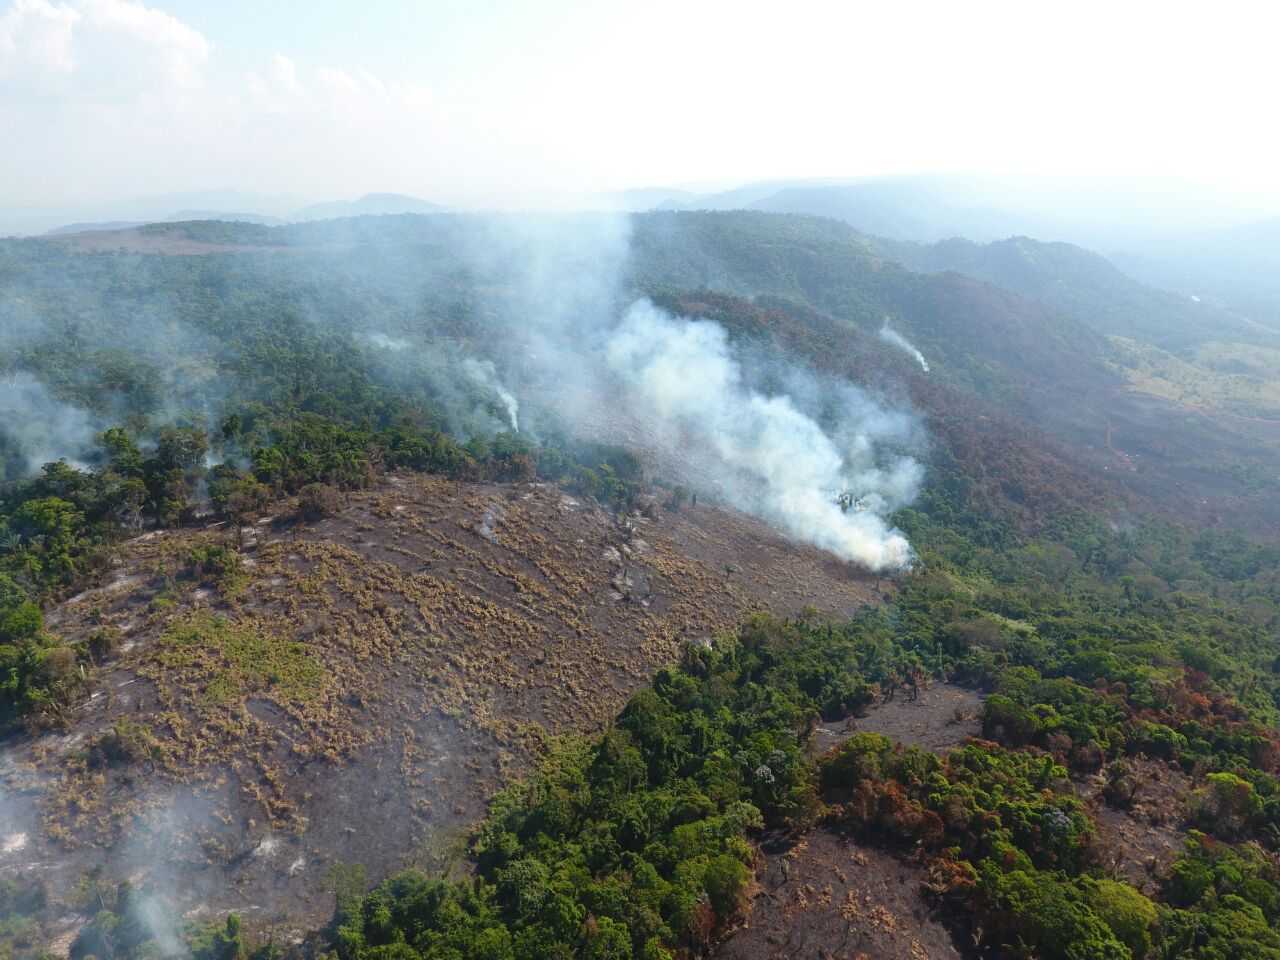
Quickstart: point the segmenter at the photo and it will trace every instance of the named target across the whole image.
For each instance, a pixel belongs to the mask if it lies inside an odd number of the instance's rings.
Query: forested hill
[[[614,309],[645,293],[687,315],[710,310],[731,334],[780,348],[783,355],[900,397],[927,411],[963,473],[1023,520],[1082,502],[1106,510],[1129,497],[1193,523],[1245,525],[1268,536],[1280,511],[1276,437],[1265,402],[1267,384],[1228,370],[1235,357],[1222,343],[1192,366],[1139,339],[1164,296],[1099,270],[1080,252],[1077,285],[1044,264],[1043,248],[1035,247],[1020,288],[1043,303],[954,272],[922,273],[885,258],[883,245],[835,221],[789,215],[728,212],[641,214],[620,232],[610,217],[584,216],[582,233],[609,238],[588,274],[611,272]],[[437,215],[372,217],[275,227],[221,222],[158,224],[116,234],[8,242],[3,245],[6,401],[12,411],[50,403],[57,416],[39,428],[17,415],[0,441],[0,472],[12,476],[58,455],[93,463],[95,432],[122,425],[151,442],[159,425],[200,428],[214,451],[248,457],[262,440],[299,427],[298,415],[318,415],[343,424],[435,430],[439,440],[495,433],[503,420],[488,384],[441,374],[474,354],[522,392],[533,424],[547,386],[518,357],[524,333],[520,241],[490,242],[507,231],[502,218]],[[887,327],[908,338],[931,365],[928,375],[878,334]],[[1147,306],[1120,346],[1111,336],[1136,301]],[[542,229],[540,218],[516,218],[528,235]],[[1242,398],[1250,390],[1264,394],[1254,409]],[[1045,291],[1089,290],[1072,300]],[[1197,374],[1216,363],[1217,381]]]
[[[1162,348],[1180,352],[1206,341],[1223,340],[1280,348],[1280,335],[1200,300],[1148,286],[1130,277],[1100,255],[1067,243],[1043,243],[1024,236],[985,244],[955,238],[930,245],[874,239],[874,248],[890,259],[930,272],[953,270],[987,280],[1060,311],[1087,320],[1097,331],[1146,341]]]
[[[1195,362],[1173,357],[1142,338],[1168,298],[1091,268],[1068,273],[1036,264],[1032,279],[1008,284],[1043,299],[1040,303],[954,273],[923,274],[888,260],[876,243],[837,221],[759,213],[652,213],[631,220],[626,290],[656,294],[703,289],[750,299],[773,298],[774,322],[803,329],[835,322],[872,337],[888,322],[911,340],[935,366],[929,384],[941,382],[1045,434],[1049,443],[1154,502],[1203,522],[1275,517],[1274,432],[1248,418],[1269,417],[1269,382],[1231,368],[1261,348],[1215,344]],[[367,343],[349,343],[353,331],[428,338],[490,355],[508,324],[493,311],[518,309],[500,256],[479,266],[471,254],[494,229],[495,218],[440,215],[360,218],[275,228],[218,222],[155,225],[107,237],[9,243],[5,268],[20,286],[41,278],[30,298],[83,316],[74,299],[89,296],[95,310],[128,312],[139,343],[127,359],[117,343],[94,348],[116,353],[107,396],[133,414],[147,406],[128,392],[167,377],[178,382],[188,408],[202,404],[200,382],[218,371],[211,389],[221,394],[227,373],[242,379],[247,395],[274,404],[282,386],[276,356],[253,353],[269,345],[246,325],[245,310],[256,320],[272,314],[302,338],[326,338],[325,355],[303,378],[371,362]],[[148,325],[170,322],[153,298],[119,281],[120,274],[146,277],[148,288],[182,311],[185,332],[151,336]],[[885,382],[911,377],[908,357],[884,350]],[[163,352],[165,339],[215,360],[186,365]],[[45,371],[69,396],[78,389],[65,372]],[[97,334],[82,323],[74,336],[82,348]],[[220,353],[217,344],[244,331],[249,338]],[[828,338],[809,354],[834,359]],[[1091,291],[1071,298],[1050,294],[1065,289]],[[1121,345],[1104,336],[1124,329]],[[49,367],[48,355],[28,362]]]
[[[1017,240],[981,248],[961,242],[930,247],[903,246],[866,237],[835,221],[789,215],[733,212],[705,214],[655,213],[636,220],[636,261],[647,275],[680,288],[701,287],[767,301],[784,314],[798,311],[802,327],[813,325],[815,313],[870,335],[888,323],[905,334],[933,366],[927,382],[954,385],[975,403],[984,401],[1037,429],[1097,475],[1106,474],[1151,504],[1162,505],[1198,522],[1227,521],[1275,534],[1280,505],[1274,481],[1280,461],[1280,353],[1251,336],[1236,336],[1240,320],[1137,284],[1078,248]],[[922,274],[889,258],[889,251],[902,251],[919,269],[946,259],[948,272]],[[811,340],[814,355],[833,356],[831,331]],[[1180,341],[1181,356],[1158,346]],[[990,264],[1013,259],[1018,267],[995,269]]]
[[[747,947],[753,922],[838,930],[867,951],[917,957],[927,939],[961,955],[1068,960],[1280,958],[1280,493],[1274,424],[1230,407],[1241,395],[1192,398],[1138,324],[1115,334],[1138,295],[1119,278],[1055,300],[1065,282],[929,271],[835,221],[751,212],[565,217],[383,216],[275,227],[202,221],[0,244],[0,817],[0,959],[46,949],[124,960],[181,952],[206,960],[334,952],[343,960],[690,958]],[[763,451],[704,430],[703,407],[721,435],[763,408],[806,438],[844,440],[862,459],[857,489],[821,490],[820,517],[911,543],[908,561],[870,571],[836,555],[823,530],[779,534],[765,494],[735,486]],[[619,363],[665,336],[702,367],[643,367],[659,388],[653,404]],[[873,868],[908,892],[895,900],[866,900]],[[684,400],[690,413],[663,421],[663,405]],[[705,469],[721,450],[732,470]]]

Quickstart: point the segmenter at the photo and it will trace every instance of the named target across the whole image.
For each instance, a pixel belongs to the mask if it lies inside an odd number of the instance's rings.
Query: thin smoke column
[[[714,459],[727,497],[734,505],[774,523],[789,534],[877,572],[909,568],[914,554],[906,538],[885,520],[886,513],[912,500],[924,473],[910,457],[896,457],[887,465],[875,461],[874,450],[892,437],[880,433],[893,418],[866,416],[867,430],[849,423],[827,432],[788,395],[764,395],[748,386],[722,326],[711,321],[674,318],[644,299],[634,304],[611,336],[605,353],[609,369],[629,387],[634,401],[674,432],[690,436]],[[872,509],[850,512],[842,510],[833,492],[851,487],[858,489]]]
[[[505,427],[519,432],[519,402],[498,377],[493,361],[464,355],[459,356],[457,351],[420,343],[374,330],[355,332],[357,340],[388,356],[388,361],[382,372],[394,382],[397,374],[427,381],[437,393],[437,401],[456,435],[466,437],[494,433],[498,428],[487,407],[476,409],[469,386],[497,400],[505,415]]]
[[[506,411],[511,429],[516,432],[520,431],[518,417],[519,405],[514,395],[505,388],[497,376],[495,366],[491,361],[469,358],[464,361],[463,367],[468,377],[478,386],[489,391],[496,396]]]
[[[880,335],[882,339],[904,351],[914,357],[924,372],[928,373],[930,369],[926,360],[919,350],[903,336],[892,329],[886,321],[880,330]]]

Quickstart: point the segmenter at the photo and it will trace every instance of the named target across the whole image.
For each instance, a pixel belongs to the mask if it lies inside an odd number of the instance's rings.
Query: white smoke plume
[[[519,422],[518,417],[519,405],[514,395],[502,385],[497,376],[495,366],[492,361],[468,358],[463,361],[463,369],[474,384],[496,396],[506,411],[511,430],[519,432]]]
[[[671,318],[646,301],[631,306],[654,268],[638,253],[633,258],[631,217],[603,215],[489,215],[432,220],[423,237],[431,241],[401,260],[354,252],[326,259],[323,278],[298,290],[278,283],[282,318],[299,314],[367,348],[361,358],[384,384],[417,399],[451,433],[464,441],[515,429],[532,438],[586,439],[636,449],[653,475],[693,485],[806,541],[875,570],[909,566],[911,549],[886,518],[916,495],[922,471],[916,461],[895,451],[918,439],[915,417],[875,402],[865,391],[783,363],[763,344],[744,343],[736,353],[717,324]],[[236,348],[193,332],[168,354],[155,348],[173,339],[156,333],[187,330],[181,301],[166,295],[147,303],[148,333],[124,344],[157,371],[181,371],[157,384],[158,402],[136,405],[155,425],[193,408],[214,424],[207,399],[237,395],[233,382],[221,390],[219,362],[236,358]],[[30,449],[30,465],[89,446],[95,431],[121,421],[109,396],[98,413],[60,409],[58,417],[10,417],[10,448]],[[37,344],[64,333],[44,300],[0,295],[0,346]],[[248,253],[233,265],[247,283],[297,269],[295,258]],[[33,410],[41,405],[39,382],[22,373],[21,392],[9,381],[13,409]],[[881,336],[928,363],[886,323]],[[40,436],[20,434],[23,421],[40,424]],[[841,493],[852,496],[859,509],[841,508]],[[99,290],[69,290],[83,300]]]
[[[636,302],[630,278],[631,219],[600,216],[581,218],[531,217],[494,221],[472,275],[502,277],[481,287],[512,291],[505,303],[492,305],[507,355],[503,365],[531,400],[529,413],[535,434],[541,426],[634,449],[651,470],[669,480],[692,484],[726,503],[764,519],[791,536],[873,570],[900,570],[911,565],[912,547],[885,518],[914,499],[924,476],[918,461],[894,452],[902,445],[918,446],[924,435],[914,414],[885,408],[853,384],[819,378],[747,343],[740,355],[731,349],[725,329],[714,322],[673,318],[647,300]],[[840,491],[853,491],[860,509],[842,509],[837,498]]]
[[[179,933],[172,910],[158,898],[149,894],[140,894],[132,905],[137,920],[141,922],[154,941],[158,955],[162,957],[186,956],[189,952],[185,941]]]
[[[102,429],[91,412],[58,400],[41,381],[26,372],[19,371],[0,379],[0,437],[15,445],[26,462],[27,473],[36,473],[45,462],[67,457],[74,462],[91,454],[95,435]]]
[[[431,390],[433,407],[443,415],[448,428],[459,438],[469,439],[475,436],[490,436],[508,429],[519,432],[519,404],[513,392],[505,386],[492,360],[471,356],[463,346],[445,341],[429,341],[415,335],[395,336],[375,330],[353,330],[352,335],[356,341],[372,349],[375,370],[383,380],[396,386],[410,388],[426,385]],[[495,416],[494,401],[503,413]]]
[[[398,352],[406,349],[411,345],[408,340],[392,337],[378,331],[370,331],[361,334],[357,334],[357,338],[376,348]]]
[[[930,369],[926,360],[919,350],[908,340],[890,327],[887,320],[879,332],[882,339],[911,355],[920,365],[923,371],[928,373]]]
[[[878,572],[910,567],[913,552],[906,538],[886,521],[883,515],[913,499],[923,475],[920,465],[908,457],[893,457],[887,466],[877,462],[877,452],[899,427],[894,418],[861,399],[863,417],[852,418],[827,432],[788,395],[764,395],[748,386],[724,330],[718,323],[674,318],[644,300],[632,305],[605,348],[608,368],[632,390],[630,399],[666,425],[668,437],[683,434],[719,464],[723,491],[732,504],[776,524],[787,533]],[[840,489],[855,489],[868,509],[850,512],[841,508],[835,496]]]

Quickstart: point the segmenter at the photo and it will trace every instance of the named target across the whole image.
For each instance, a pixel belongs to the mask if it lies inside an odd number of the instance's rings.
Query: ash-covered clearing
[[[918,861],[818,826],[787,849],[763,849],[759,885],[747,922],[712,953],[715,960],[828,960],[848,958],[919,960],[962,957],[950,930],[933,911],[923,889],[926,873]],[[818,727],[814,747],[824,753],[858,732],[874,732],[939,753],[958,747],[980,731],[981,694],[949,682],[935,682],[920,690],[914,700],[899,692],[894,699],[874,705],[865,716]]]
[[[822,552],[787,541],[752,517],[702,505],[618,520],[552,486],[470,484],[399,473],[375,490],[351,494],[335,517],[297,525],[281,516],[235,531],[225,526],[146,535],[126,544],[102,584],[49,611],[52,628],[69,642],[111,628],[120,640],[66,729],[12,740],[0,747],[0,806],[24,811],[0,842],[0,874],[44,879],[56,901],[92,868],[152,890],[188,916],[213,917],[234,909],[257,931],[287,940],[328,921],[333,895],[322,890],[322,875],[335,861],[363,863],[373,880],[412,862],[441,867],[492,791],[534,763],[546,735],[597,729],[690,638],[707,639],[757,608],[792,614],[810,606],[838,619],[877,599],[885,583]],[[236,545],[246,557],[242,575],[219,585],[182,576],[192,547],[207,541]]]
[[[1155,895],[1168,868],[1183,849],[1186,835],[1185,806],[1194,781],[1175,764],[1141,757],[1127,760],[1135,790],[1124,808],[1108,802],[1104,788],[1106,778],[1103,774],[1078,780],[1076,784],[1078,795],[1092,802],[1092,813],[1103,835],[1102,847],[1107,851],[1107,868],[1126,879],[1149,896]]]
[[[748,922],[711,954],[717,960],[940,960],[963,957],[954,945],[951,932],[933,915],[922,891],[925,870],[916,862],[856,842],[826,829],[814,829],[784,852],[768,856]]]
[[[964,744],[968,738],[979,735],[981,729],[982,695],[973,690],[950,682],[940,681],[930,683],[919,691],[915,699],[909,699],[905,693],[899,691],[892,700],[875,705],[865,716],[822,726],[816,732],[816,745],[821,752],[827,750],[858,732],[878,733],[898,742],[917,745],[940,754]]]

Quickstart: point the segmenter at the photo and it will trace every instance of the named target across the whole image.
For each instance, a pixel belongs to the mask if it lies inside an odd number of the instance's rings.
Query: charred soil
[[[42,876],[57,897],[92,868],[158,891],[188,915],[212,918],[235,910],[260,932],[288,939],[327,920],[333,904],[321,877],[334,862],[361,862],[375,879],[413,862],[441,869],[457,856],[457,838],[483,813],[485,796],[537,760],[548,737],[594,731],[688,641],[708,638],[759,607],[792,614],[810,606],[838,618],[877,598],[878,581],[827,554],[786,541],[751,517],[702,505],[621,520],[552,486],[471,484],[397,473],[377,489],[350,495],[336,515],[312,524],[269,518],[238,531],[225,526],[149,534],[122,545],[112,577],[49,612],[49,622],[68,641],[110,630],[118,640],[65,729],[12,739],[0,748],[2,788],[25,811],[23,847],[0,854],[0,871]],[[208,542],[240,550],[240,571],[212,583],[189,574],[191,550]]]
[[[747,922],[712,954],[718,960],[834,960],[838,958],[877,960],[939,960],[962,957],[952,933],[930,903],[925,888],[927,874],[920,862],[898,851],[879,849],[863,839],[853,839],[825,825],[812,829],[792,845],[767,846],[762,850],[758,887]],[[939,752],[958,746],[979,732],[980,694],[955,684],[939,682],[922,689],[914,700],[901,695],[873,707],[866,716],[817,728],[815,742],[819,750],[829,750],[857,732],[873,732]]]

